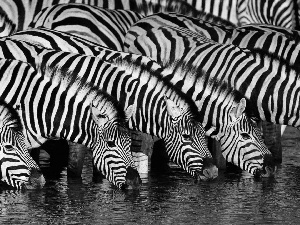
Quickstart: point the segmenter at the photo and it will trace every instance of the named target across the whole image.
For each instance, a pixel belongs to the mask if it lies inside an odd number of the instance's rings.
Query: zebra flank
[[[207,134],[210,135],[220,141],[223,154],[226,159],[255,175],[255,170],[264,167],[264,157],[269,157],[271,154],[263,142],[258,128],[251,121],[248,113],[247,106],[252,106],[253,102],[249,103],[243,98],[235,101],[221,97],[224,93],[220,91],[215,95],[213,91],[226,86],[227,91],[233,95],[232,91],[237,88],[231,80],[225,79],[227,75],[231,78],[236,73],[229,73],[236,70],[237,65],[230,61],[231,57],[234,59],[234,53],[226,55],[227,44],[221,47],[219,53],[214,51],[216,43],[205,38],[201,39],[204,44],[200,48],[198,43],[191,41],[198,38],[199,34],[185,38],[191,31],[183,28],[169,27],[160,27],[149,30],[143,35],[139,36],[131,43],[127,42],[129,47],[127,51],[148,56],[159,62],[171,76],[164,76],[175,86],[191,97],[198,107],[199,115],[202,115],[201,120]],[[207,82],[201,79],[205,75],[210,76],[220,83],[210,89],[206,90]],[[241,154],[247,156],[247,160],[243,161]],[[252,60],[246,53],[244,59]],[[226,59],[221,62],[217,62],[219,58]],[[216,137],[211,130],[218,132]],[[248,68],[244,64],[242,68]],[[248,161],[247,166],[244,161]]]
[[[2,100],[0,100],[0,159],[1,181],[7,185],[13,188],[19,189],[26,189],[39,188],[44,186],[45,180],[37,164],[28,153],[24,135],[22,134],[23,129],[21,121],[17,112],[12,107]]]
[[[132,14],[150,15],[159,12],[176,12],[181,14],[185,14],[190,16],[212,21],[213,22],[227,24],[232,24],[218,17],[196,10],[195,8],[183,1],[179,0],[163,0],[159,1],[139,0],[67,0],[38,0],[26,1],[6,0],[2,0],[0,7],[0,37],[5,37],[19,31],[27,29],[36,16],[42,11],[46,11],[48,7],[54,6],[58,4],[78,4],[94,6],[114,10],[128,10],[132,11]],[[123,17],[118,22],[128,22],[134,18]]]
[[[300,40],[298,31],[277,27],[270,25],[257,24],[244,26],[235,28],[209,23],[209,22],[173,13],[163,14],[163,12],[143,18],[132,27],[130,29],[126,35],[124,43],[124,50],[128,48],[128,43],[132,43],[136,38],[136,37],[145,34],[150,29],[161,26],[169,26],[186,28],[191,31],[186,30],[181,32],[189,32],[189,35],[196,36],[195,32],[199,33],[199,36],[204,36],[216,42],[223,44],[232,44],[244,49],[253,50],[261,50],[272,54],[281,58],[282,60],[286,60],[293,64],[299,60],[299,46]]]
[[[41,26],[47,28],[66,32],[86,39],[107,47],[118,50],[122,50],[122,45],[126,32],[132,25],[143,17],[142,15],[133,11],[125,10],[110,10],[83,4],[60,4],[45,9],[38,14],[30,25],[30,27],[39,27]]]
[[[297,14],[295,4],[293,0],[271,0],[273,1],[263,0],[259,1],[255,0],[232,0],[228,1],[218,0],[184,0],[188,3],[192,5],[196,9],[213,15],[229,21],[238,26],[249,24],[267,24],[274,25],[280,27],[284,27],[290,29],[295,29],[297,25],[297,20],[296,16]]]
[[[30,25],[30,27],[42,27],[65,32],[84,38],[88,40],[113,49],[116,50],[123,50],[123,43],[125,34],[132,25],[144,17],[143,15],[153,14],[155,12],[143,12],[143,9],[150,9],[152,5],[151,1],[136,10],[129,8],[131,10],[113,10],[81,4],[61,4],[46,8],[38,14]],[[212,17],[208,18],[204,17],[203,18],[215,23],[219,23],[230,26],[231,25],[217,18]],[[156,11],[170,11],[154,7]],[[175,7],[174,8],[183,10],[183,8]],[[173,1],[171,1],[173,5]]]

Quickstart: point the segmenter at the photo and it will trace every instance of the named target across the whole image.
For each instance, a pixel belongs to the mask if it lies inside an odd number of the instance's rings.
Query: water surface
[[[214,181],[195,184],[193,179],[175,166],[169,174],[151,174],[143,180],[142,188],[138,191],[120,191],[110,185],[106,180],[96,183],[92,181],[91,161],[88,157],[84,167],[82,179],[67,179],[65,168],[58,176],[48,174],[46,186],[41,190],[31,190],[24,192],[5,190],[0,191],[0,224],[300,224],[300,156],[298,152],[300,141],[300,132],[289,127],[283,138],[283,163],[279,168],[275,178],[256,180],[247,173],[229,172],[221,172],[218,178]]]

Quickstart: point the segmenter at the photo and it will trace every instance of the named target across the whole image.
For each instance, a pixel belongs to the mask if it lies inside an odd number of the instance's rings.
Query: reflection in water
[[[41,190],[31,190],[24,192],[6,190],[0,191],[0,224],[116,224],[252,224],[298,224],[300,212],[300,160],[298,150],[300,142],[300,132],[295,130],[289,130],[284,139],[283,164],[278,168],[278,172],[275,178],[265,178],[257,180],[247,173],[221,172],[218,178],[214,181],[195,184],[191,177],[177,168],[173,168],[169,174],[151,174],[143,179],[143,184],[140,190],[121,191],[115,188],[105,180],[95,184],[92,180],[91,159],[87,159],[84,169],[82,179],[67,179],[65,168],[59,175],[50,173],[47,177],[47,185]]]

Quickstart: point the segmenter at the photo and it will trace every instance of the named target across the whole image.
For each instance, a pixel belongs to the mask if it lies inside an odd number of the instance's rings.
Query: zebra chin
[[[194,172],[194,176],[196,184],[200,179],[202,181],[206,181],[213,180],[218,177],[218,169],[215,164],[214,166],[213,160],[214,161],[212,158],[205,158],[203,161],[203,167],[202,171],[197,170],[195,171]]]
[[[27,176],[16,177],[16,176],[9,178],[7,178],[11,180],[11,182],[8,182],[7,179],[2,179],[1,181],[1,185],[0,185],[2,189],[12,189],[23,190],[21,191],[27,190],[38,189],[43,188],[46,182],[44,177],[40,171],[41,170],[33,169],[30,171],[30,175],[29,177]]]

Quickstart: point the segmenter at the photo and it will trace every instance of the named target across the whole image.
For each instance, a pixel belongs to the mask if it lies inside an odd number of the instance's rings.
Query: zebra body
[[[238,57],[234,58],[238,48],[234,49],[233,46],[218,44],[209,39],[187,29],[183,29],[189,34],[191,33],[195,35],[186,39],[187,35],[178,28],[172,27],[161,27],[151,29],[145,34],[137,37],[135,41],[129,45],[129,52],[145,55],[156,60],[167,70],[172,71],[173,76],[166,77],[171,83],[188,94],[196,103],[201,115],[205,115],[202,119],[202,123],[207,132],[207,135],[214,135],[211,131],[211,127],[218,127],[214,132],[217,133],[216,139],[220,140],[222,149],[225,159],[231,161],[228,153],[225,149],[229,140],[233,143],[237,140],[242,140],[245,133],[250,134],[253,136],[245,141],[254,140],[259,151],[268,158],[271,154],[264,144],[259,131],[256,126],[251,123],[245,113],[241,113],[242,120],[236,123],[243,121],[239,126],[233,128],[230,108],[238,108],[239,102],[235,102],[235,105],[230,105],[229,99],[224,99],[219,97],[212,97],[208,98],[207,96],[213,96],[213,88],[205,94],[205,85],[210,82],[200,82],[196,79],[204,79],[200,68],[204,70],[207,76],[217,80],[220,84],[213,87],[222,94],[222,89],[227,85],[227,92],[230,93],[230,87],[234,87],[234,89],[239,90],[240,82],[235,83],[235,79],[237,66],[236,64],[242,60]],[[193,42],[190,40],[203,38],[203,42]],[[225,133],[230,129],[234,129],[229,133],[237,135],[233,137]],[[243,59],[252,59],[245,52]],[[241,167],[240,162],[233,162]],[[244,68],[249,67],[244,63]]]
[[[149,15],[158,12],[175,12],[191,16],[222,23],[231,24],[225,20],[220,19],[206,13],[200,12],[190,5],[183,1],[179,0],[159,0],[161,1],[151,0],[34,0],[30,1],[6,0],[2,0],[0,7],[0,37],[7,36],[16,32],[27,29],[29,25],[38,13],[45,8],[60,4],[72,3],[83,4],[116,10],[117,9],[121,9],[130,10],[145,15]]]
[[[17,113],[11,106],[0,100],[0,159],[1,181],[11,187],[18,189],[31,189],[41,187],[45,184],[45,180],[37,164],[28,153],[24,135],[23,134],[23,129],[21,121]]]
[[[148,16],[138,21],[135,25],[131,27],[125,37],[124,46],[125,52],[129,46],[136,38],[136,37],[145,34],[150,29],[161,26],[170,26],[187,28],[202,35],[204,35],[208,38],[216,42],[223,44],[232,44],[244,49],[252,50],[255,49],[259,49],[268,52],[294,64],[298,61],[299,49],[299,32],[269,25],[249,25],[235,28],[212,24],[212,23],[194,18],[174,13],[159,13],[157,14]]]
[[[53,138],[62,138],[72,142],[83,144],[92,149],[94,165],[104,174],[107,179],[119,188],[125,188],[132,179],[126,179],[128,172],[133,170],[134,164],[130,151],[130,138],[126,130],[122,125],[122,118],[125,118],[124,112],[118,108],[117,103],[108,95],[104,92],[97,90],[91,85],[80,80],[71,73],[75,71],[61,70],[55,66],[51,67],[36,58],[35,68],[28,64],[19,60],[1,59],[1,65],[2,76],[0,81],[2,89],[0,95],[7,103],[19,109],[18,112],[25,129],[24,131],[27,141],[33,146],[42,144],[45,140]],[[132,177],[137,180],[136,185],[138,186],[140,181],[137,171]],[[132,112],[132,107],[129,107],[126,115],[130,116]]]
[[[81,4],[62,4],[46,8],[37,15],[30,27],[40,27],[40,26],[51,29],[62,31],[73,34],[107,47],[118,50],[122,50],[123,43],[125,34],[132,25],[143,17],[141,14],[127,10],[111,10],[98,7]]]
[[[238,6],[239,0],[231,0],[227,1],[219,0],[209,0],[211,1],[203,0],[184,0],[196,9],[211,14],[229,21],[233,23],[234,24],[239,25],[238,14]]]
[[[144,17],[140,14],[129,10],[113,10],[81,4],[62,4],[46,8],[39,13],[34,19],[30,26],[36,28],[41,26],[47,28],[62,31],[76,35],[99,44],[116,50],[123,50],[123,43],[125,34],[132,25]],[[212,18],[211,21],[222,23],[217,20]]]
[[[295,30],[291,30],[284,28],[272,25],[258,24],[250,25],[234,28],[217,25],[201,20],[173,13],[165,14],[159,13],[155,15],[150,15],[136,23],[128,32],[125,38],[124,45],[124,49],[126,50],[129,44],[133,42],[136,37],[145,33],[150,29],[154,27],[165,26],[175,26],[184,27],[204,35],[214,41],[224,44],[232,44],[244,49],[250,49],[248,50],[258,49],[262,50],[289,62],[296,65],[299,60],[299,32]],[[282,134],[285,128],[282,126]]]
[[[222,18],[231,22],[236,25],[240,26],[248,24],[269,24],[283,27],[291,29],[295,29],[297,25],[296,13],[293,0],[232,0],[228,1],[214,0],[206,1],[208,0],[187,0],[185,1],[193,6],[198,10],[205,12]]]
[[[82,81],[89,81],[96,87],[107,92],[117,99],[124,108],[129,104],[134,104],[137,108],[128,122],[129,128],[153,135],[157,136],[165,141],[167,147],[167,151],[172,161],[176,163],[193,176],[202,179],[210,179],[217,177],[217,169],[212,163],[212,158],[210,153],[207,148],[203,129],[200,124],[195,120],[197,111],[193,111],[193,104],[188,101],[181,93],[175,90],[167,83],[160,79],[159,74],[159,67],[157,64],[157,72],[148,69],[147,63],[140,65],[140,60],[135,63],[127,62],[125,58],[111,64],[103,61],[95,57],[45,49],[23,42],[6,39],[8,40],[0,42],[2,53],[2,57],[15,58],[37,65],[36,59],[41,62],[45,62],[49,67],[56,66],[65,70],[74,69]],[[146,61],[155,64],[154,62],[145,57]],[[94,71],[88,74],[82,71]],[[116,57],[121,55],[116,50]],[[155,65],[150,68],[155,69]]]

